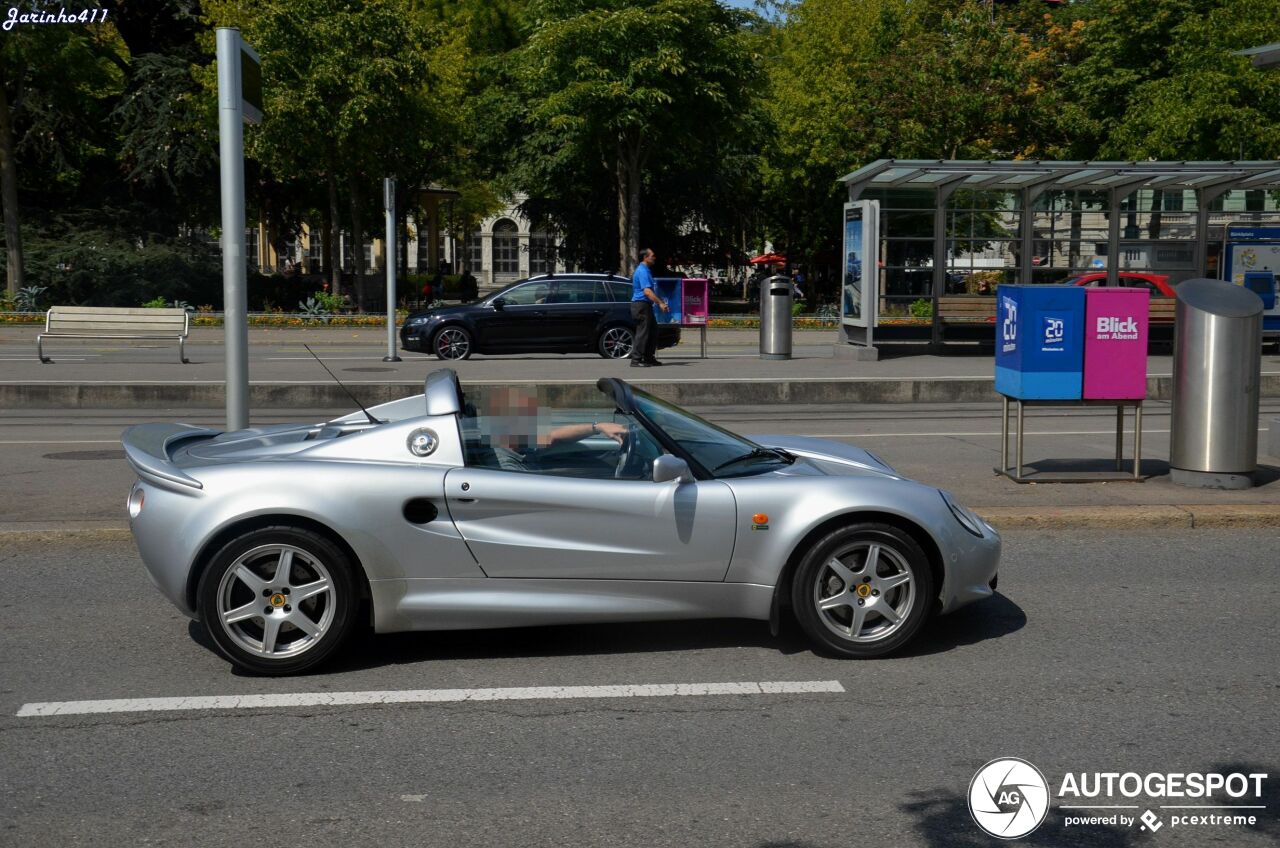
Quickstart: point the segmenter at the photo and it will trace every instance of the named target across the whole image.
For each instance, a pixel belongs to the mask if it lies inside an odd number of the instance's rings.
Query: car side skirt
[[[418,578],[370,581],[377,633],[417,630],[457,630],[609,622],[721,618],[770,619],[773,586],[738,583],[621,580]]]

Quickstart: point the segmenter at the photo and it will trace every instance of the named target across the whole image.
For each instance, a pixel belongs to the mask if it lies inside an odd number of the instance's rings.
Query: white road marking
[[[475,701],[540,700],[780,694],[841,693],[846,690],[837,680],[822,681],[727,682],[723,683],[637,684],[590,686],[404,690],[174,697],[26,703],[17,711],[16,717],[31,717],[165,711],[235,710],[245,709],[419,703],[442,703]]]

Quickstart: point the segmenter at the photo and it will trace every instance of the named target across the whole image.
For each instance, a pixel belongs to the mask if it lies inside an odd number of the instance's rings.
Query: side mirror
[[[655,483],[665,483],[673,480],[679,482],[691,482],[694,478],[685,460],[665,453],[655,459],[652,466],[652,478]]]
[[[492,306],[498,311],[502,311],[505,307],[506,303],[505,299],[499,297],[492,302]]]

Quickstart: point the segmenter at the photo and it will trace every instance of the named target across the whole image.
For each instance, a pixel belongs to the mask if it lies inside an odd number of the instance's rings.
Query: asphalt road
[[[1000,462],[999,404],[844,405],[776,407],[705,407],[697,410],[717,423],[743,434],[784,433],[820,436],[861,445],[887,460],[903,474],[949,489],[973,506],[1023,507],[1276,502],[1280,497],[1280,457],[1262,457],[1258,488],[1233,492],[1191,489],[1171,484],[1167,478],[1169,415],[1167,402],[1149,401],[1144,419],[1144,471],[1156,477],[1141,485],[1125,483],[1096,486],[1020,486],[991,473]],[[219,428],[226,422],[220,410],[0,410],[0,488],[16,495],[0,506],[0,525],[66,521],[124,521],[124,500],[135,476],[124,460],[118,437],[127,426],[145,421],[177,421]],[[1105,410],[1029,412],[1025,459],[1046,472],[1062,468],[1113,471],[1115,413]],[[343,410],[267,410],[254,412],[253,424],[320,421],[351,411]],[[1280,402],[1265,399],[1262,404],[1260,449],[1265,452],[1267,428],[1280,410]],[[1125,438],[1125,457],[1132,457],[1132,438]]]
[[[1064,830],[1057,802],[1027,845],[1274,845],[1280,836],[1280,683],[1277,679],[1275,532],[1196,531],[1171,534],[1010,534],[997,597],[933,623],[911,652],[885,661],[845,662],[814,656],[794,632],[773,639],[760,623],[710,622],[364,637],[328,673],[283,680],[236,676],[152,589],[129,543],[10,544],[0,553],[0,845],[369,845],[976,846],[996,844],[972,823],[964,798],[973,773],[992,757],[1020,756],[1037,765],[1052,782],[1069,771],[1240,771],[1269,773],[1256,827],[1166,828],[1154,835],[1115,825]],[[723,682],[731,681],[838,681],[844,692],[203,710],[19,718],[23,703],[83,699],[452,688]]]

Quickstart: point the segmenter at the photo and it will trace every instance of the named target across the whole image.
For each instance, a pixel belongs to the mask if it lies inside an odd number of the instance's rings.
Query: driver
[[[487,419],[478,438],[480,452],[489,456],[471,457],[479,464],[507,471],[530,471],[529,462],[536,450],[543,449],[559,444],[579,441],[596,434],[602,434],[622,445],[626,439],[627,427],[611,421],[603,421],[548,427],[540,415],[540,407],[536,390],[518,387],[501,387],[489,392],[486,405]]]

